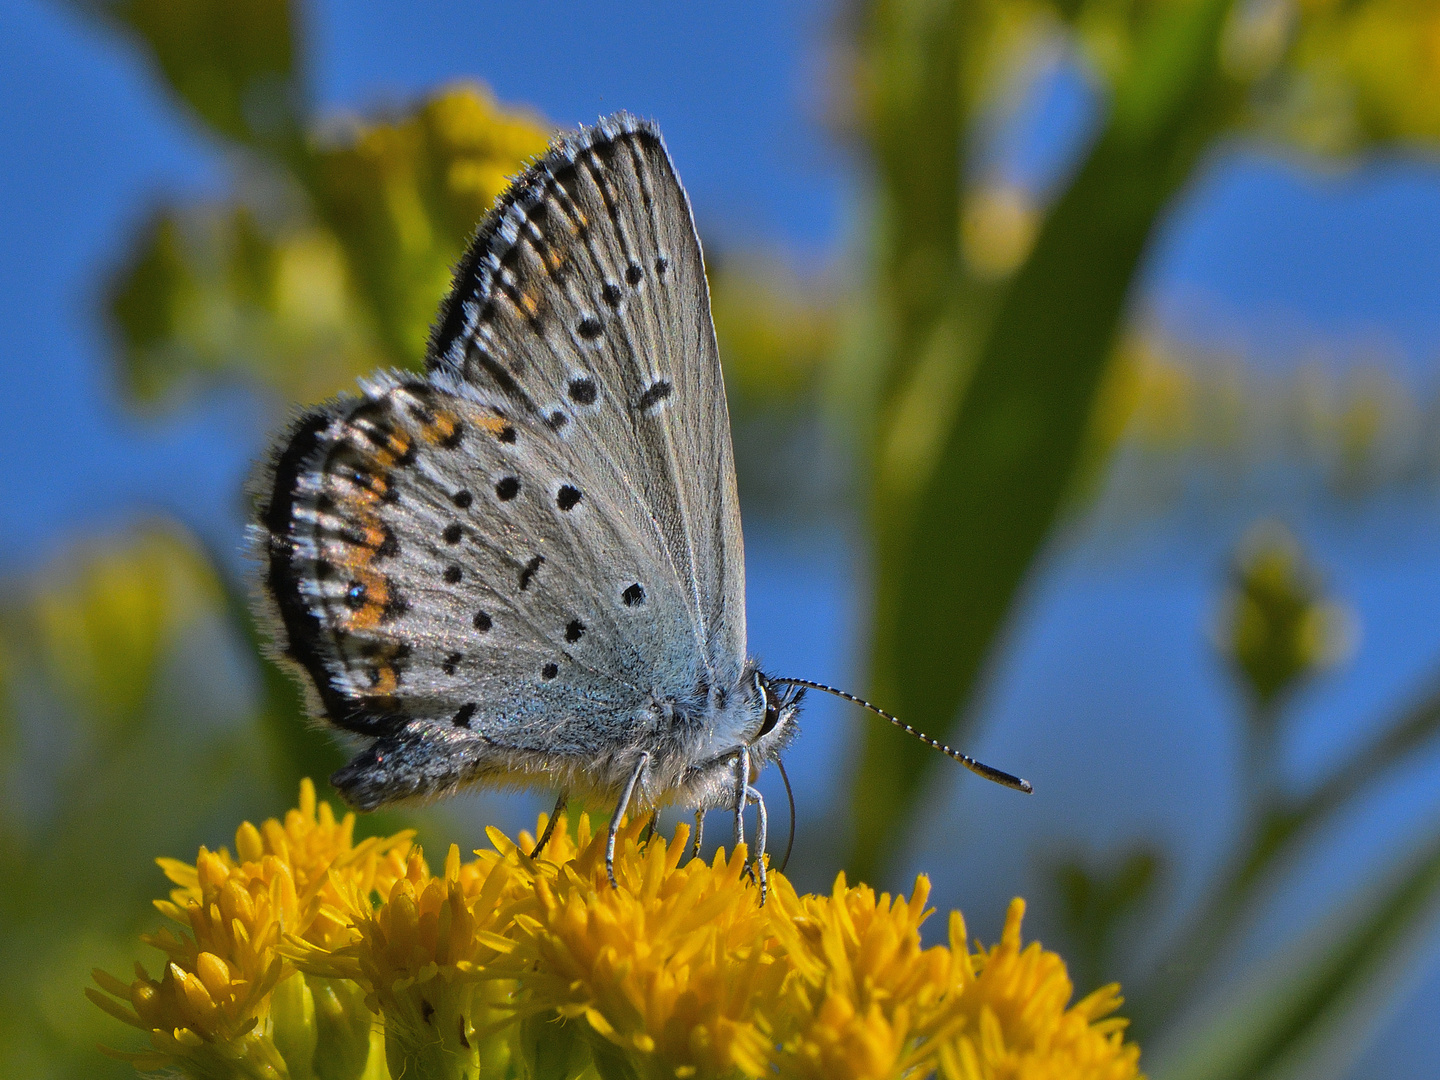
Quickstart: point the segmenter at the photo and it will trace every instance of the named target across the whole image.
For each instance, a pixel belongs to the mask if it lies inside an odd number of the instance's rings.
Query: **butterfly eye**
[[[780,703],[772,690],[768,685],[763,687],[765,706],[765,713],[762,725],[757,734],[756,739],[762,738],[775,728],[778,722],[780,711]]]

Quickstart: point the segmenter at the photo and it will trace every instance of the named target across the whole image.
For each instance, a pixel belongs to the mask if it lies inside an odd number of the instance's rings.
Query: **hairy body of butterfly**
[[[556,141],[504,194],[463,257],[433,333],[424,377],[381,373],[363,383],[361,395],[324,403],[294,420],[256,482],[255,548],[263,565],[260,609],[273,625],[277,652],[300,672],[314,715],[370,741],[331,781],[357,809],[443,795],[469,783],[539,786],[616,805],[612,831],[625,811],[670,804],[733,809],[740,838],[745,804],[760,802],[759,854],[765,846],[764,807],[750,781],[792,738],[802,688],[769,682],[746,655],[743,549],[728,417],[701,253],[687,198],[656,128],[622,113]]]

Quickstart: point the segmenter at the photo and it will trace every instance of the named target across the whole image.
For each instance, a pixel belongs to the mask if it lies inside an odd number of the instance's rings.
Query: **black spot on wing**
[[[543,556],[537,554],[530,559],[522,569],[519,579],[519,587],[521,591],[527,590],[532,582],[536,574],[545,561]]]
[[[382,540],[379,546],[375,549],[374,557],[380,559],[393,557],[399,554],[399,544],[390,526],[382,523]]]
[[[593,379],[587,376],[573,378],[568,385],[568,394],[572,401],[580,405],[590,405],[596,401],[598,393],[597,387]]]
[[[670,397],[673,392],[673,384],[667,379],[661,378],[652,383],[642,394],[637,404],[639,411],[646,412],[651,410]]]

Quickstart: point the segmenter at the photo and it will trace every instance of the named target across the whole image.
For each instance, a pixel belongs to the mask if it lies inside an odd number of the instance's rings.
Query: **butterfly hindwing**
[[[653,537],[626,530],[609,491],[554,432],[465,387],[459,395],[429,382],[380,377],[367,383],[365,397],[334,402],[302,417],[272,465],[274,494],[264,511],[269,563],[267,586],[284,633],[285,655],[305,671],[325,717],[361,734],[425,741],[431,769],[451,786],[482,774],[531,773],[573,761],[588,762],[627,743],[626,730],[642,738],[654,693],[633,675],[649,670],[682,683],[702,676],[681,590]],[[412,769],[411,784],[428,782]]]

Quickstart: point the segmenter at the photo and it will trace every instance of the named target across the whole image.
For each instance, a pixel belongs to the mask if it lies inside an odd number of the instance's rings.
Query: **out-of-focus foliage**
[[[75,713],[89,716],[114,736],[122,736],[150,695],[159,659],[203,612],[215,612],[220,600],[210,565],[188,544],[171,533],[156,531],[141,534],[125,545],[101,544],[52,572],[30,602],[22,622],[31,628],[14,647],[30,649]]]
[[[145,919],[153,852],[188,840],[196,822],[233,801],[242,788],[264,788],[268,780],[246,724],[255,707],[242,679],[220,677],[241,657],[213,570],[191,539],[171,526],[151,525],[67,552],[29,580],[8,582],[0,615],[0,671],[4,671],[0,716],[12,715],[0,772],[6,795],[0,802],[0,912],[7,944],[0,952],[0,1073],[17,1076],[123,1076],[129,1070],[97,1060],[94,1048],[106,1029],[77,1009],[72,987],[101,957],[120,962]]]
[[[792,405],[814,390],[837,346],[840,333],[834,292],[772,261],[743,257],[710,259],[707,264],[715,329],[724,361],[726,384],[732,406],[741,410],[766,405]]]
[[[289,0],[252,0],[242,3],[213,0],[71,0],[77,6],[124,26],[148,52],[169,86],[207,128],[221,136],[271,152],[288,153],[299,143],[305,106],[304,87],[294,16]]]
[[[1073,945],[1068,961],[1078,986],[1100,986],[1122,936],[1136,925],[1145,901],[1151,898],[1166,866],[1163,855],[1159,852],[1148,847],[1132,849],[1102,863],[1076,855],[1060,860],[1051,870],[1060,900],[1061,923]]]
[[[438,303],[467,239],[507,182],[546,142],[544,127],[524,113],[500,109],[486,90],[474,84],[443,89],[409,113],[384,120],[307,121],[302,136],[280,147],[253,139],[253,173],[230,204],[167,206],[155,214],[112,284],[109,307],[117,334],[124,384],[139,403],[172,403],[178,391],[218,379],[247,379],[272,387],[288,400],[311,401],[352,387],[355,378],[382,366],[419,367]],[[183,84],[175,90],[207,120],[210,115]],[[153,46],[163,62],[169,38],[161,34]],[[239,138],[231,128],[217,124],[217,133]]]
[[[345,255],[333,233],[313,225],[288,228],[261,220],[249,206],[176,207],[155,215],[139,239],[132,260],[116,278],[110,306],[123,351],[122,377],[134,400],[148,405],[172,403],[179,393],[212,379],[256,378],[293,400],[313,400],[351,384],[357,373],[387,361],[371,322],[353,296]]]
[[[857,25],[855,95],[846,115],[876,174],[868,307],[859,318],[848,389],[858,415],[870,422],[869,481],[876,583],[871,651],[872,691],[918,726],[957,738],[1028,569],[1080,485],[1102,467],[1118,378],[1112,369],[1134,277],[1156,225],[1216,141],[1242,131],[1268,132],[1329,149],[1355,150],[1384,139],[1424,134],[1437,96],[1424,94],[1436,64],[1433,6],[1407,2],[1296,3],[1285,0],[1023,3],[877,2],[866,5]],[[1086,57],[1109,97],[1103,122],[1082,159],[1045,206],[985,178],[966,184],[984,104],[1012,84],[1030,56],[1059,36]],[[857,792],[858,868],[868,870],[936,767],[923,748],[875,731],[869,735]],[[1324,82],[1324,96],[1349,108],[1346,141],[1308,139],[1296,102]],[[877,805],[868,792],[904,792]]]
[[[1085,40],[1104,38],[1111,99],[1108,120],[1068,185],[1038,225],[1032,248],[1009,279],[974,274],[959,257],[965,148],[975,117],[961,113],[943,88],[966,80],[960,44],[969,25],[963,4],[912,5],[951,15],[923,27],[892,19],[906,4],[873,5],[874,63],[888,63],[922,43],[935,98],[873,98],[870,129],[894,134],[921,123],[958,161],[945,186],[912,183],[921,162],[892,163],[890,142],[877,136],[874,157],[881,187],[874,268],[875,317],[865,349],[871,371],[866,415],[878,417],[870,483],[877,551],[871,690],[919,727],[953,735],[1022,579],[1056,519],[1084,453],[1089,422],[1134,274],[1155,219],[1213,136],[1230,122],[1241,87],[1219,73],[1217,42],[1228,5],[1211,0],[1135,6],[1119,25],[1097,6]],[[912,813],[924,777],[935,767],[922,746],[871,732],[856,790],[898,793],[858,814],[857,866],[868,870],[898,822]],[[917,234],[950,253],[935,267],[938,302],[921,309],[902,268],[914,254]]]
[[[1312,491],[1320,497],[1359,500],[1385,490],[1420,492],[1440,477],[1440,443],[1436,437],[1440,401],[1409,388],[1381,358],[1367,352],[1342,355],[1340,364],[1307,363],[1278,376],[1264,374],[1231,353],[1178,344],[1153,331],[1128,334],[1111,365],[1091,419],[1090,445],[1079,476],[1083,495],[1104,488],[1123,500],[1123,514],[1153,516],[1169,509],[1193,487],[1197,474],[1223,478],[1223,484],[1241,485],[1258,497],[1281,471],[1289,494]],[[1124,448],[1117,460],[1110,456],[1117,447]]]
[[[1287,33],[1294,33],[1291,63],[1276,97],[1279,116],[1300,141],[1321,150],[1351,151],[1381,140],[1432,140],[1440,136],[1440,9],[1426,0],[1300,0],[1295,6],[1273,2],[1253,5],[1260,14],[1257,22],[1274,26],[1259,36],[1276,38],[1282,46]]]
[[[340,138],[324,141],[315,156],[313,194],[320,216],[334,232],[347,256],[353,281],[375,321],[390,361],[415,366],[421,361],[439,298],[448,289],[453,268],[474,228],[525,160],[543,151],[547,140],[544,128],[528,116],[499,109],[485,90],[473,86],[452,88],[423,103],[414,113],[387,123],[358,122]]]
[[[1253,692],[1257,707],[1265,713],[1275,708],[1284,694],[1308,675],[1336,661],[1348,639],[1345,611],[1325,601],[1316,570],[1307,564],[1291,533],[1278,523],[1266,523],[1256,528],[1245,542],[1232,569],[1231,587],[1220,629],[1220,647],[1238,669],[1243,683]]]
[[[1217,141],[1245,131],[1274,133],[1313,147],[1350,151],[1427,130],[1435,47],[1433,6],[1372,1],[1329,5],[1213,0],[988,4],[874,0],[856,17],[856,97],[848,117],[876,183],[864,308],[856,318],[847,385],[855,415],[869,423],[868,473],[875,586],[871,648],[872,694],[917,726],[957,743],[1021,589],[1063,509],[1094,480],[1131,415],[1126,394],[1143,393],[1182,417],[1195,404],[1181,372],[1127,370],[1122,331],[1137,271],[1158,224]],[[1143,1032],[1170,1025],[1282,863],[1322,824],[1435,735],[1435,702],[1423,702],[1353,760],[1303,795],[1279,787],[1272,746],[1286,732],[1280,690],[1310,671],[1340,636],[1327,607],[1311,600],[1289,621],[1256,575],[1243,633],[1230,637],[1244,693],[1266,705],[1247,718],[1247,820],[1230,863],[1154,969],[1137,1022]],[[1057,35],[1086,57],[1108,97],[1102,122],[1081,159],[1045,201],[1001,189],[971,162],[984,103],[1033,49]],[[1354,932],[1366,959],[1351,968],[1286,968],[1294,996],[1314,1005],[1264,1029],[1239,1075],[1262,1075],[1326,1022],[1335,1024],[1386,953],[1427,916],[1423,899],[1389,906],[1394,934]],[[889,852],[941,759],[877,727],[869,736],[854,791],[857,846],[851,863],[867,874]],[[1110,965],[1112,919],[1146,900],[1155,877],[1122,860],[1116,877],[1072,863],[1060,877],[1081,954],[1098,971]],[[1386,396],[1355,393],[1333,426],[1341,474],[1358,481],[1373,463]],[[1346,138],[1316,139],[1317,114],[1299,108],[1307,93],[1326,98],[1330,128],[1344,127]],[[1203,1075],[1230,1076],[1223,1053],[1206,1058]],[[1153,428],[1179,444],[1186,429],[1163,420]]]

